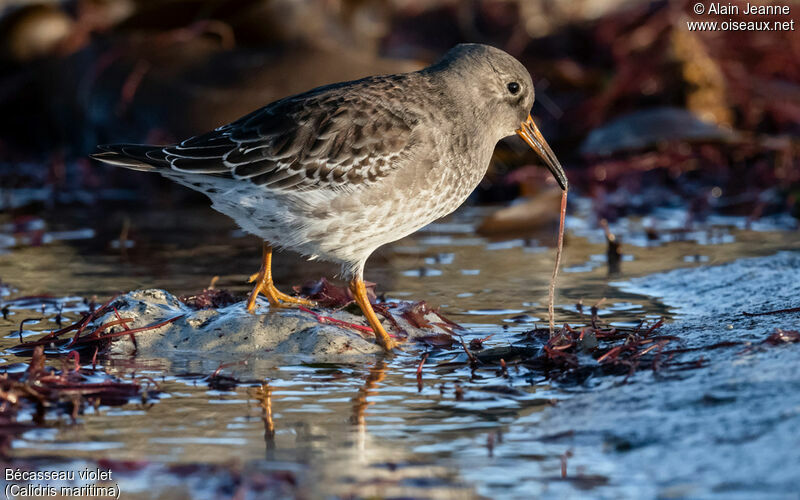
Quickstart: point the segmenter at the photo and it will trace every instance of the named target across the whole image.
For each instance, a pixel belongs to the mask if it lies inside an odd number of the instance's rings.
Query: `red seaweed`
[[[473,350],[480,350],[484,348],[483,343],[491,338],[494,334],[491,334],[487,336],[482,338],[475,338],[470,340],[469,347]]]
[[[321,307],[330,308],[342,308],[354,302],[352,294],[347,287],[335,285],[323,277],[316,281],[308,282],[300,287],[294,287],[294,290],[302,295],[307,297]],[[367,294],[371,302],[375,300],[374,283],[365,283],[367,288]]]
[[[203,290],[197,295],[180,296],[179,300],[190,307],[197,310],[204,309],[217,309],[235,303],[236,300],[231,293],[226,290],[209,287]]]
[[[432,308],[424,301],[410,303],[402,302],[374,303],[375,296],[374,284],[369,284],[368,293],[374,310],[388,320],[392,325],[396,333],[389,333],[392,337],[397,338],[408,335],[392,313],[394,309],[400,311],[400,316],[416,328],[426,329],[441,328],[445,333],[437,333],[423,337],[419,341],[434,347],[448,348],[454,343],[453,334],[455,329],[462,330],[461,326],[445,317],[436,309]],[[332,284],[324,278],[316,281],[307,283],[301,287],[294,287],[295,290],[315,301],[320,307],[341,309],[353,303],[352,295],[348,289]],[[372,328],[320,314],[307,307],[299,306],[298,309],[314,316],[317,321],[323,324],[334,324],[366,333],[373,334]],[[439,318],[441,322],[431,322],[425,317],[431,314]]]
[[[5,455],[12,436],[31,426],[27,424],[20,424],[15,421],[17,413],[21,408],[32,406],[43,414],[45,408],[58,409],[71,416],[74,422],[82,409],[93,400],[98,404],[123,405],[133,398],[146,398],[154,394],[153,390],[144,392],[137,378],[126,383],[103,371],[81,369],[78,351],[71,351],[62,361],[63,367],[60,371],[46,365],[46,357],[42,344],[33,348],[27,370],[23,372],[7,372],[0,375],[0,399],[3,403],[0,407],[0,455]],[[42,420],[33,419],[38,424],[42,424]]]
[[[771,345],[780,345],[788,343],[795,343],[800,342],[800,332],[793,330],[788,330],[776,329],[775,333],[772,334],[763,341],[763,343]]]
[[[337,319],[329,316],[324,316],[319,314],[304,306],[298,306],[298,309],[310,314],[316,318],[319,323],[324,324],[335,324],[356,330],[362,332],[373,334],[374,333],[371,327],[356,324]]]
[[[763,312],[759,312],[753,313],[744,311],[741,313],[745,316],[751,317],[755,316],[772,315],[779,314],[796,312],[800,312],[800,307],[790,308],[784,309],[774,310]]]
[[[426,351],[423,355],[418,365],[416,372],[416,376],[418,388],[418,392],[422,392],[423,382],[423,367],[429,355]]]
[[[134,319],[121,317],[117,309],[111,305],[116,295],[103,305],[90,312],[74,323],[64,328],[48,333],[36,340],[27,342],[20,341],[18,345],[11,348],[13,352],[18,353],[34,352],[37,347],[44,346],[50,346],[54,348],[79,349],[87,349],[93,347],[97,350],[106,347],[109,342],[120,336],[129,336],[135,345],[135,334],[156,329],[181,319],[183,314],[154,324],[132,329],[127,325]],[[89,324],[95,319],[109,312],[113,312],[117,319],[105,323],[84,334]],[[59,336],[74,330],[75,333],[71,339],[63,339]],[[122,330],[118,332],[111,331],[105,334],[105,331],[115,326],[122,326]]]

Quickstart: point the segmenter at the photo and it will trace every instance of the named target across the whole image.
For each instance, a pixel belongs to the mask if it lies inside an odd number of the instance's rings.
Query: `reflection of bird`
[[[271,276],[272,245],[341,264],[345,275],[351,278],[350,289],[382,346],[388,350],[395,346],[371,307],[363,280],[364,262],[377,247],[405,236],[458,208],[483,177],[497,141],[518,132],[544,159],[563,189],[568,185],[563,170],[529,116],[535,93],[529,73],[518,61],[499,49],[472,44],[455,46],[441,61],[418,72],[374,77],[322,87],[272,103],[226,126],[171,146],[125,145],[101,146],[94,158],[113,165],[155,172],[209,196],[215,209],[231,217],[246,231],[265,239],[262,270],[250,279],[257,282],[246,307],[252,312],[258,292],[265,294],[272,306],[309,301],[284,295],[274,287]]]

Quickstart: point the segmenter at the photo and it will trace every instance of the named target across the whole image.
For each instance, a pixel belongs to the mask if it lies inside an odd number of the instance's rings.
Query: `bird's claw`
[[[288,307],[291,305],[301,305],[311,307],[315,306],[316,302],[303,298],[290,296],[278,290],[275,286],[271,278],[267,278],[262,271],[249,276],[248,282],[258,281],[250,295],[247,304],[247,311],[252,313],[255,309],[255,305],[256,299],[259,293],[263,294],[268,300],[271,307]]]

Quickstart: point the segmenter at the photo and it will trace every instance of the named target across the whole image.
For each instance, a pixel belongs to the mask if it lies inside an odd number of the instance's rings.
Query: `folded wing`
[[[140,170],[158,169],[167,167],[179,172],[229,177],[250,182],[268,189],[283,190],[337,189],[371,183],[389,174],[402,156],[412,154],[420,139],[416,130],[418,119],[406,110],[396,108],[397,99],[387,99],[396,85],[389,83],[382,89],[379,81],[361,81],[346,85],[335,85],[278,101],[216,130],[167,147],[136,145],[100,146],[103,152],[94,156],[101,161]],[[353,84],[363,86],[365,93],[352,88]]]

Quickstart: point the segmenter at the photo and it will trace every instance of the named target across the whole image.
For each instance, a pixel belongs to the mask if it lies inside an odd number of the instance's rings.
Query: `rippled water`
[[[621,481],[613,453],[598,442],[581,447],[557,437],[565,430],[551,421],[554,406],[566,402],[579,409],[585,394],[620,381],[606,376],[577,387],[559,386],[523,367],[511,365],[508,378],[494,369],[444,363],[458,357],[456,353],[433,352],[424,367],[421,387],[415,374],[424,348],[411,348],[401,354],[364,365],[318,365],[298,358],[256,357],[222,371],[242,381],[233,388],[211,388],[207,379],[220,362],[200,355],[155,359],[107,357],[100,361],[111,373],[146,375],[158,381],[162,392],[157,401],[87,410],[74,424],[66,417],[49,417],[43,427],[26,432],[13,442],[12,456],[17,463],[66,468],[112,464],[125,497],[216,498],[232,496],[245,485],[252,496],[358,496],[451,498],[557,496],[641,497],[663,494],[656,480]],[[115,292],[141,287],[162,287],[177,294],[198,292],[217,274],[219,286],[244,295],[246,277],[258,267],[258,242],[235,231],[227,221],[208,212],[174,210],[158,214],[130,211],[128,215],[108,213],[92,237],[14,249],[0,256],[0,278],[17,289],[12,296],[45,294],[103,299]],[[523,237],[492,241],[476,236],[473,229],[486,210],[467,208],[441,223],[435,224],[378,252],[368,264],[366,276],[389,298],[425,300],[468,329],[465,339],[490,335],[487,347],[505,345],[546,317],[546,294],[553,258],[551,227]],[[632,325],[645,318],[672,317],[673,311],[657,297],[622,290],[610,283],[669,269],[728,262],[741,258],[800,248],[792,220],[763,220],[753,231],[737,219],[717,220],[681,232],[681,213],[659,212],[646,219],[627,219],[612,228],[623,240],[621,273],[608,276],[603,236],[582,212],[578,200],[576,216],[571,217],[558,296],[558,321],[581,324],[586,322],[575,303],[590,305],[605,297],[598,314],[611,325]],[[277,256],[277,281],[285,287],[337,271],[323,264],[304,264],[292,255]],[[35,299],[1,320],[3,350],[15,344],[21,318],[43,315]],[[54,328],[55,303],[45,308],[45,320],[24,324],[31,333]],[[253,390],[267,382],[271,418],[266,419]],[[64,225],[96,224],[92,214],[77,214]],[[27,360],[6,353],[2,357],[5,364]],[[73,319],[76,313],[68,308],[62,312]],[[70,302],[79,311],[82,301]]]

